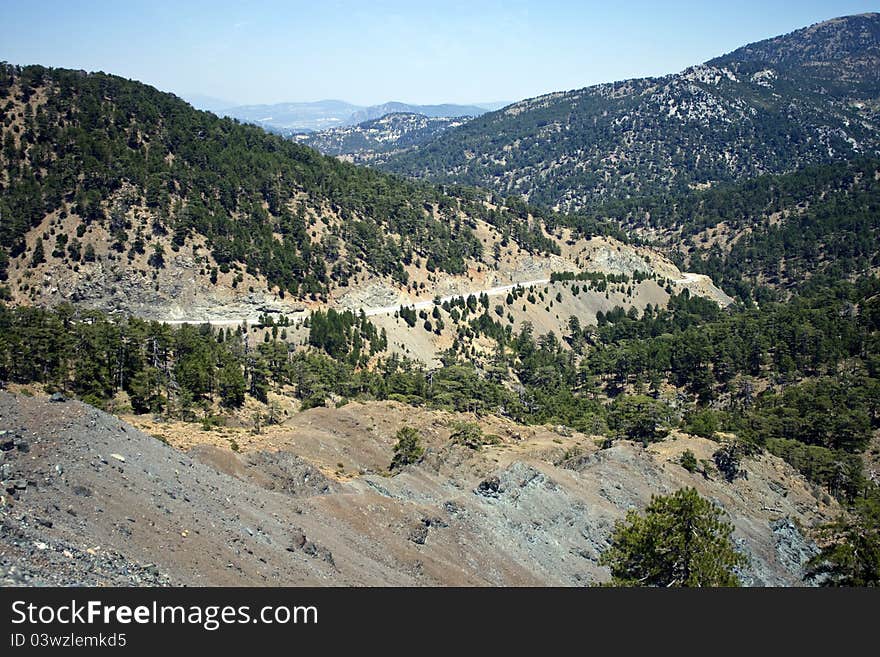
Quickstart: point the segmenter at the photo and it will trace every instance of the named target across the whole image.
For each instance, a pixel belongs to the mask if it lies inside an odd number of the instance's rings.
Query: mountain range
[[[231,106],[218,99],[193,94],[186,97],[195,107],[213,112],[219,115],[235,118],[243,122],[256,124],[270,131],[286,135],[352,125],[378,118],[390,113],[407,113],[420,114],[431,118],[446,117],[477,116],[502,106],[507,103],[421,105],[398,102],[390,102],[369,106],[358,105],[339,100],[325,100],[313,102],[291,102],[268,104]]]
[[[471,117],[431,117],[421,114],[395,112],[350,126],[335,127],[313,132],[293,135],[291,138],[299,143],[309,146],[327,155],[338,156],[359,164],[375,163],[403,150],[423,144],[430,141],[447,129],[463,125]]]

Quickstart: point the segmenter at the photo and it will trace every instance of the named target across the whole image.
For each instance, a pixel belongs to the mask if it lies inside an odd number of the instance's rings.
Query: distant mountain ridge
[[[420,145],[429,141],[447,129],[464,124],[470,117],[431,117],[420,114],[393,112],[375,119],[367,120],[356,125],[331,128],[325,130],[292,135],[292,139],[299,143],[312,147],[326,155],[342,157],[356,163],[373,163],[386,159],[400,150]]]
[[[837,18],[754,44],[672,75],[615,82],[524,100],[445,131],[429,142],[400,153],[379,164],[384,170],[440,182],[482,186],[502,195],[523,194],[530,202],[569,212],[583,210],[609,200],[678,192],[761,175],[790,172],[800,167],[880,154],[880,13]]]
[[[488,103],[487,106],[452,104],[422,105],[394,102],[370,106],[361,106],[338,100],[324,100],[313,102],[293,102],[269,104],[234,106],[220,109],[208,107],[203,107],[220,115],[259,125],[270,131],[285,135],[316,131],[354,125],[392,113],[420,114],[432,118],[442,117],[479,116],[497,107],[499,103]]]

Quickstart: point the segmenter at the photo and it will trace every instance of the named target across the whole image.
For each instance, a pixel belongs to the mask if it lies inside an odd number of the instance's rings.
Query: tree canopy
[[[654,496],[642,516],[634,510],[628,512],[625,520],[617,522],[611,541],[611,547],[602,555],[600,563],[610,567],[613,584],[619,586],[694,587],[740,586],[736,569],[746,564],[746,558],[736,550],[731,540],[733,527],[722,519],[723,511],[691,488],[684,488],[669,496]]]

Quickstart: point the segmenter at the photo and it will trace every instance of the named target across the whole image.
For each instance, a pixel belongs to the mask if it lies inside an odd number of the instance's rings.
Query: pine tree
[[[43,240],[38,238],[33,251],[31,262],[31,267],[34,267],[45,262],[45,257],[44,253]]]
[[[418,462],[422,457],[424,450],[421,445],[420,433],[416,429],[406,426],[398,430],[395,437],[397,441],[393,447],[394,455],[390,467],[391,470],[398,469],[406,465]]]
[[[229,408],[236,408],[241,407],[245,399],[246,382],[239,364],[233,360],[229,360],[224,365],[220,371],[218,377],[218,386],[222,404]]]
[[[733,526],[720,518],[724,511],[700,496],[694,488],[684,488],[669,496],[653,496],[643,516],[634,510],[629,511],[624,521],[618,521],[611,539],[611,547],[600,557],[600,564],[610,566],[613,586],[697,587],[739,586],[739,580],[734,570],[747,564],[746,558],[736,550],[731,540]]]

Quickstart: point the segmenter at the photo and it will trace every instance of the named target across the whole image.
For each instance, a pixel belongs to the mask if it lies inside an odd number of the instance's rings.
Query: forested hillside
[[[484,186],[502,194],[520,193],[533,203],[577,211],[608,199],[675,191],[766,174],[788,172],[807,165],[844,160],[856,156],[877,155],[880,144],[877,109],[880,96],[880,14],[869,14],[839,19],[740,49],[734,53],[665,77],[628,80],[534,98],[482,116],[382,165],[389,170],[439,181],[453,181]]]
[[[723,183],[704,190],[604,202],[588,212],[584,216],[602,217],[638,233],[669,249],[680,265],[708,275],[730,294],[746,300],[775,290],[784,297],[820,274],[831,280],[851,279],[877,269],[880,261],[880,159],[860,158],[835,164],[806,167],[789,174],[767,175],[737,182]]]
[[[5,275],[10,257],[39,265],[52,251],[70,268],[94,260],[97,244],[89,241],[93,226],[105,229],[112,241],[112,258],[157,252],[153,263],[162,263],[160,238],[169,237],[172,251],[196,237],[204,239],[216,267],[264,277],[271,285],[294,296],[325,293],[330,286],[343,284],[361,268],[405,282],[404,264],[429,258],[436,270],[463,273],[467,259],[478,259],[482,248],[471,229],[482,218],[529,249],[549,248],[549,244],[524,224],[522,216],[503,207],[490,211],[476,195],[455,198],[433,187],[346,164],[261,130],[195,110],[174,96],[115,76],[33,66],[0,65],[0,125],[2,129],[0,208],[0,277]],[[26,234],[48,217],[67,224],[69,215],[77,218],[76,234],[27,243]]]

